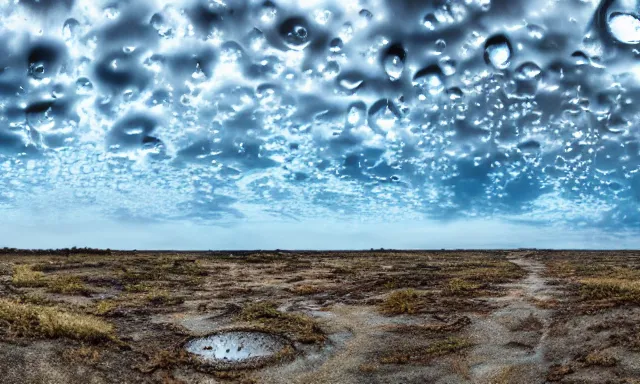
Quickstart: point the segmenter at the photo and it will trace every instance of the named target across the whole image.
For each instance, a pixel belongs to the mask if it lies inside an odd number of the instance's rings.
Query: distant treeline
[[[0,249],[0,254],[9,254],[32,255],[65,255],[65,256],[81,254],[108,255],[112,253],[111,249],[101,249],[85,247],[84,248],[74,247],[70,248],[52,249],[22,249],[5,247]]]

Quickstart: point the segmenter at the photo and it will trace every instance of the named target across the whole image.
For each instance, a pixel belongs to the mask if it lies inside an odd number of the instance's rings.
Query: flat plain
[[[2,383],[253,383],[520,383],[640,383],[640,251],[545,251],[541,250],[302,252],[279,251],[233,252],[124,252],[90,249],[35,251],[0,249],[0,375]]]

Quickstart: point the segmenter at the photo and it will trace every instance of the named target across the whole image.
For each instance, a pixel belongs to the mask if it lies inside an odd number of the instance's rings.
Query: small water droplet
[[[368,21],[369,19],[370,21],[373,17],[373,14],[368,10],[367,9],[363,9],[359,12],[359,16]]]
[[[363,124],[364,122],[366,111],[366,104],[363,102],[355,102],[349,106],[347,114],[347,123],[352,126],[357,126]]]
[[[333,15],[331,11],[327,10],[316,10],[314,13],[314,18],[317,23],[321,25],[324,25],[328,23],[332,16]]]
[[[527,62],[517,67],[515,74],[515,79],[523,81],[528,81],[539,80],[541,76],[542,71],[539,66],[532,62]]]
[[[299,18],[291,18],[282,23],[279,30],[284,42],[287,47],[294,50],[302,50],[308,46],[311,41],[310,36],[309,28],[306,22],[303,18]]]
[[[118,17],[119,17],[120,13],[119,9],[115,6],[110,6],[104,9],[104,14],[106,18],[110,19],[114,19]]]
[[[423,19],[423,24],[428,30],[433,31],[437,28],[438,21],[433,13],[428,13]]]
[[[339,38],[335,38],[333,39],[332,39],[329,45],[329,47],[330,51],[336,53],[341,51],[343,47],[343,43],[341,39]]]
[[[545,29],[542,27],[538,25],[534,24],[531,24],[527,25],[527,30],[529,37],[536,40],[540,40],[544,38],[545,33]]]
[[[265,1],[259,10],[259,15],[258,16],[261,21],[265,23],[270,23],[274,21],[277,15],[277,9],[275,4],[271,1]]]
[[[443,53],[446,48],[446,44],[445,40],[441,39],[438,39],[435,43],[433,52],[435,55],[439,55]]]
[[[324,74],[325,79],[332,79],[336,77],[339,73],[340,72],[340,68],[339,64],[335,61],[334,62],[333,60],[328,62],[323,71],[323,76]]]
[[[352,93],[361,87],[364,83],[364,81],[360,75],[352,73],[348,74],[342,75],[338,78],[338,83],[341,88],[345,91]]]
[[[93,89],[93,86],[91,82],[88,78],[84,77],[80,78],[76,81],[76,92],[79,94],[86,94],[90,93]]]
[[[457,65],[456,61],[452,59],[448,56],[445,56],[439,60],[440,66],[444,75],[449,76],[453,76],[456,72],[456,65]]]

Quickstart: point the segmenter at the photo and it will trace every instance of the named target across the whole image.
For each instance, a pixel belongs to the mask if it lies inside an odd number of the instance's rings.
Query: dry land
[[[116,252],[87,249],[34,252],[0,248],[0,382],[5,383],[379,383],[599,383],[640,383],[640,252],[542,251],[538,250],[410,252],[398,251],[342,252]],[[216,346],[211,340],[228,340]],[[205,359],[207,352],[218,358]]]

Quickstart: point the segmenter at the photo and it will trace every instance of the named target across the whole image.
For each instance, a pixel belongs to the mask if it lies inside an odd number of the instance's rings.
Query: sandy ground
[[[440,383],[640,383],[640,256],[632,252],[558,252],[530,250],[471,252],[409,252],[393,251],[334,253],[255,252],[239,253],[115,253],[92,250],[72,250],[40,255],[8,250],[0,260],[0,336],[0,374],[3,383]],[[199,337],[224,334],[226,330],[271,333],[290,345],[268,357],[235,363],[206,361],[184,351],[184,344]],[[57,311],[112,326],[109,337],[98,339],[68,331],[47,332],[38,326],[42,315],[15,315],[24,310]]]

